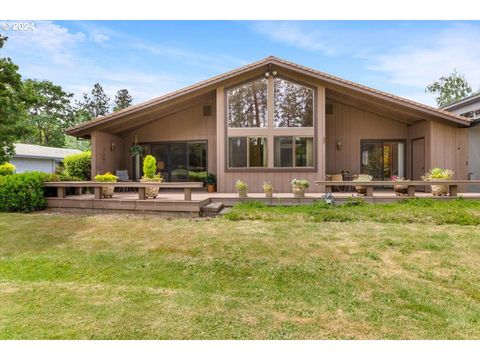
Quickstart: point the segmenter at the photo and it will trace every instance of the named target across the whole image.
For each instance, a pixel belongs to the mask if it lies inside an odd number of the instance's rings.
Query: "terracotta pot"
[[[207,184],[207,192],[211,193],[216,192],[216,184]]]
[[[247,196],[247,189],[243,189],[241,190],[237,190],[238,194],[239,197],[242,198],[246,198]]]
[[[395,191],[397,195],[406,194],[408,193],[408,186],[406,185],[394,185],[394,191]]]
[[[431,190],[433,195],[436,196],[446,196],[448,193],[448,186],[446,185],[431,185]]]
[[[273,196],[273,190],[268,190],[266,191],[265,192],[265,197],[270,198],[274,197]]]
[[[160,188],[158,187],[146,187],[145,190],[145,197],[148,198],[157,198]],[[149,179],[143,178],[139,180],[141,181],[139,182],[160,182],[158,181],[153,179]]]
[[[360,195],[366,195],[366,186],[362,185],[359,185],[355,186],[355,188],[356,192]]]
[[[292,187],[292,190],[295,198],[301,198],[305,197],[305,190],[304,188],[296,187]]]
[[[106,186],[102,186],[102,197],[105,198],[112,198],[114,193],[115,186],[113,185],[110,185]]]

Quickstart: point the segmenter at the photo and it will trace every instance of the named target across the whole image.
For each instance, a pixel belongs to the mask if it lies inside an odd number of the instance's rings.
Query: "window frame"
[[[313,135],[309,136],[285,135],[275,135],[273,136],[274,142],[274,147],[275,145],[275,138],[285,137],[289,137],[292,138],[292,167],[275,167],[275,157],[274,159],[274,169],[278,169],[282,170],[289,169],[294,169],[297,171],[303,169],[314,169],[315,167],[316,162],[315,139]],[[313,152],[312,156],[312,160],[313,166],[296,166],[296,139],[299,138],[307,138],[307,139],[311,138],[312,140]],[[275,156],[275,152],[274,155]]]
[[[247,166],[245,167],[230,167],[230,164],[228,168],[228,169],[233,170],[237,170],[262,169],[268,169],[268,139],[266,136],[258,135],[247,135],[243,136],[228,136],[227,139],[227,145],[228,147],[226,152],[227,154],[228,155],[230,154],[230,139],[235,138],[246,138],[246,162]],[[253,138],[261,138],[265,139],[265,149],[267,157],[267,165],[265,166],[250,166],[250,139]],[[227,156],[226,158],[229,163],[229,159],[230,160],[229,156]]]
[[[261,75],[257,75],[225,87],[223,96],[224,102],[224,146],[225,152],[224,161],[224,170],[226,173],[239,172],[318,172],[318,150],[320,145],[318,123],[318,84],[309,83],[286,76],[281,75],[276,77],[313,89],[313,127],[275,127],[274,122],[274,101],[273,97],[274,91],[273,87],[274,81],[273,77],[268,77],[267,100],[267,127],[259,127],[233,128],[228,126],[228,90],[253,81],[264,78],[263,72]],[[297,167],[298,166],[286,167],[274,167],[274,137],[281,136],[304,137],[313,139],[313,166]],[[267,167],[250,167],[242,168],[229,166],[229,139],[232,137],[265,137],[267,140]]]

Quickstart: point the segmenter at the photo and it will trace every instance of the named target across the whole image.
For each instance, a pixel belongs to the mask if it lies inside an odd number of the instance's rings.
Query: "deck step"
[[[201,208],[203,214],[207,216],[214,216],[218,214],[223,208],[223,203],[219,202],[213,202],[206,205]]]

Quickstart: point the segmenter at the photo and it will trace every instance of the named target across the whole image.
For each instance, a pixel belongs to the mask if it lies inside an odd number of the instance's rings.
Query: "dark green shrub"
[[[363,198],[355,197],[351,197],[347,199],[342,206],[350,207],[359,206],[363,206],[367,205],[367,203]]]
[[[65,171],[66,175],[75,177],[79,178],[83,180],[90,180],[91,164],[91,151],[86,151],[81,153],[77,154],[70,155],[65,157],[63,162],[65,167]]]
[[[29,212],[44,209],[46,205],[46,201],[44,197],[43,182],[44,174],[37,172],[25,172],[27,173],[18,174],[2,177],[0,184],[0,211],[7,212]]]
[[[13,164],[6,162],[0,165],[0,176],[11,175],[15,173],[16,168]]]

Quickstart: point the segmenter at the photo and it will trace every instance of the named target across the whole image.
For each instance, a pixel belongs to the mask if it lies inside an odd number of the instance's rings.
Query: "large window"
[[[314,124],[314,104],[315,92],[313,88],[278,77],[271,76],[267,78],[261,78],[226,89],[227,123],[228,150],[227,155],[227,167],[237,169],[260,168],[276,168],[289,169],[314,168],[314,139],[315,135]]]
[[[313,138],[309,137],[278,136],[274,138],[274,167],[313,167]]]
[[[236,168],[259,167],[266,167],[268,163],[267,150],[267,139],[264,137],[231,137],[229,140],[229,168]]]
[[[278,78],[274,80],[274,127],[313,127],[313,89],[282,79]]]
[[[367,140],[361,140],[361,172],[372,176],[376,180],[390,180],[392,176],[405,177],[405,167],[406,163],[405,158],[405,141],[399,141]]]
[[[227,93],[228,121],[228,126],[234,128],[263,127],[267,127],[267,79],[260,79],[229,89]]]

